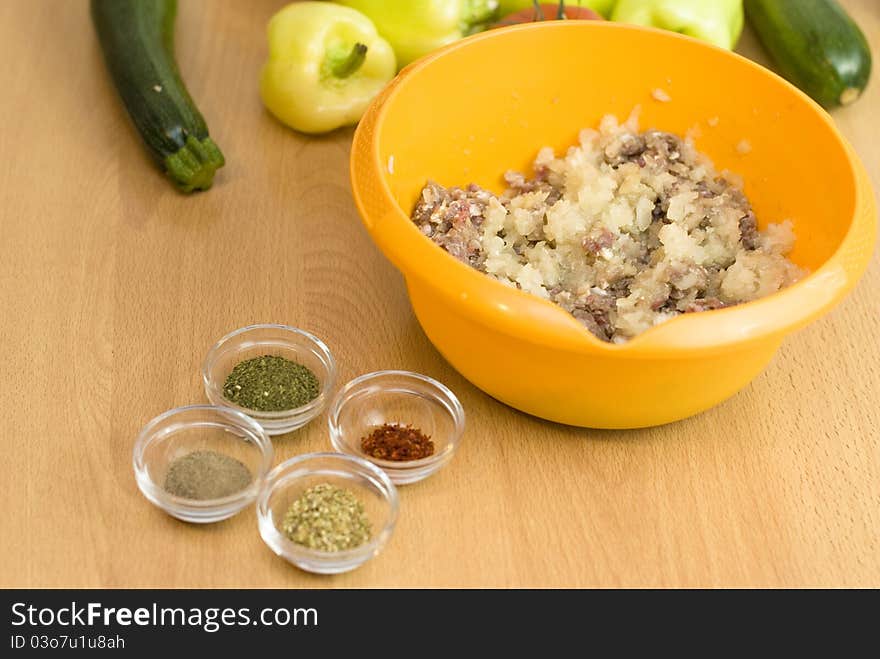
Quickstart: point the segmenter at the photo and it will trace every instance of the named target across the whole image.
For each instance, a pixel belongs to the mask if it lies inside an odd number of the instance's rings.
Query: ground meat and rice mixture
[[[795,240],[788,220],[759,232],[751,205],[739,187],[716,172],[708,159],[696,151],[690,140],[656,130],[639,133],[636,115],[620,126],[613,116],[604,117],[598,130],[583,130],[578,144],[558,159],[549,147],[538,152],[532,179],[515,172],[505,174],[508,188],[500,197],[473,184],[463,188],[445,188],[431,181],[425,186],[411,217],[422,232],[456,258],[504,283],[555,302],[573,315],[600,339],[620,343],[678,314],[718,309],[763,297],[793,283],[804,273],[785,257]]]

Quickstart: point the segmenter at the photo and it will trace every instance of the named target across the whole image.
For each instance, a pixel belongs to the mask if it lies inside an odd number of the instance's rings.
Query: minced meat
[[[683,313],[709,311],[761,298],[795,282],[804,273],[785,257],[795,241],[788,220],[759,232],[755,215],[742,189],[716,171],[709,159],[696,151],[691,141],[658,129],[639,132],[635,115],[620,126],[613,116],[606,116],[597,130],[583,130],[578,144],[558,159],[549,147],[538,152],[531,179],[516,171],[505,174],[507,189],[499,196],[476,185],[448,188],[428,181],[411,217],[425,235],[460,260],[502,282],[559,304],[602,340],[621,343],[659,323]]]

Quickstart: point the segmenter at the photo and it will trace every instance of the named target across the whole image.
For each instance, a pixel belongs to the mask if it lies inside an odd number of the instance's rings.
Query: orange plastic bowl
[[[557,422],[598,428],[632,428],[661,424],[694,415],[730,397],[762,371],[786,336],[832,308],[852,288],[868,264],[876,234],[876,206],[865,170],[826,112],[798,90],[768,70],[736,55],[672,33],[611,23],[563,21],[524,25],[486,33],[458,42],[407,67],[373,104],[356,131],[351,161],[352,188],[361,216],[374,241],[405,277],[415,314],[429,339],[460,373],[490,395],[522,411]],[[760,222],[792,220],[798,241],[790,258],[812,272],[796,285],[764,299],[732,308],[681,316],[655,327],[621,346],[598,341],[574,318],[551,303],[503,285],[455,260],[418,231],[408,217],[427,178],[449,185],[474,182],[500,192],[503,172],[511,168],[527,171],[539,148],[548,144],[559,151],[576,142],[579,129],[594,126],[608,112],[623,118],[641,104],[641,125],[681,133],[698,126],[697,148],[711,156],[719,170],[726,168],[742,176]],[[658,87],[672,98],[665,104],[651,98]],[[752,150],[743,156],[736,147],[746,139]]]

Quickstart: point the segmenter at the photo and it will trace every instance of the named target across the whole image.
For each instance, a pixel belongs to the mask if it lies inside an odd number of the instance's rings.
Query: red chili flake
[[[369,456],[378,459],[393,461],[408,461],[422,459],[432,455],[435,449],[433,441],[420,430],[409,425],[385,424],[376,428],[372,432],[361,439],[361,449]]]

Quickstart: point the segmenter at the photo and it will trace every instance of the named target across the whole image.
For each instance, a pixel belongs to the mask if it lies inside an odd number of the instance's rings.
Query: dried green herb
[[[172,495],[197,500],[203,500],[224,497],[234,494],[246,488],[252,481],[252,475],[249,469],[240,461],[227,455],[208,450],[198,450],[190,453],[174,460],[170,465],[166,474],[164,489]]]
[[[257,411],[282,411],[300,407],[316,398],[319,394],[320,384],[314,373],[306,366],[280,356],[264,355],[240,362],[232,370],[224,382],[223,393],[226,399],[240,406]]]
[[[310,488],[291,504],[282,521],[281,529],[290,540],[298,544],[314,549],[331,552],[340,551],[354,548],[368,541],[371,536],[371,524],[361,501],[350,490],[338,487],[328,483],[323,483]]]

